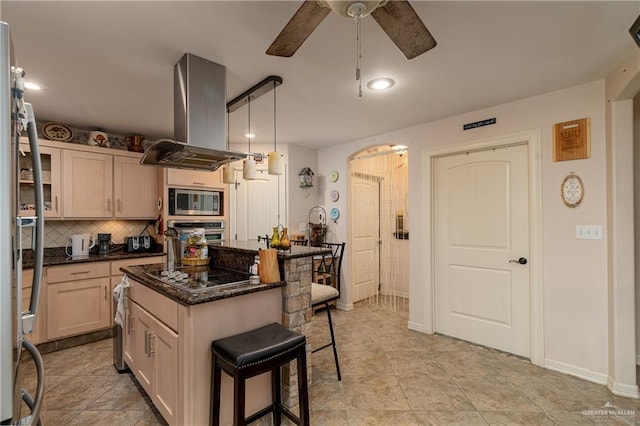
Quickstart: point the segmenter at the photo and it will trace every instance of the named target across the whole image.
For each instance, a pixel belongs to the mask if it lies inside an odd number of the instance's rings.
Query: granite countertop
[[[210,245],[210,249],[225,249],[225,250],[256,254],[259,250],[266,249],[266,243],[254,241],[223,241],[223,242]],[[331,249],[323,247],[299,246],[293,245],[290,251],[278,251],[278,257],[284,259],[288,259],[321,255],[325,253],[330,253]]]
[[[182,287],[176,287],[147,274],[149,272],[166,269],[166,264],[152,264],[139,266],[123,267],[119,269],[126,274],[132,279],[183,305],[194,305],[258,292],[285,286],[287,282],[283,281],[268,284],[264,283],[256,284],[251,284],[247,281],[240,282],[237,285],[218,288],[214,287],[204,289],[200,288],[192,290]]]
[[[66,255],[64,247],[56,247],[54,248],[46,248],[44,251],[44,266],[64,265],[69,264],[92,262],[97,262],[128,259],[135,258],[139,258],[165,255],[162,251],[149,252],[129,253],[122,250],[115,250],[107,254],[89,254],[88,258],[72,258]],[[23,250],[23,269],[33,268],[34,255],[32,250]]]

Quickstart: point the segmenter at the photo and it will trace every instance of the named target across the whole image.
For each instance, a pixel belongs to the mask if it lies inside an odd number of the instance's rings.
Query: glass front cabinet
[[[60,150],[56,148],[41,146],[39,147],[42,167],[42,175],[44,198],[44,214],[45,218],[61,218],[61,199],[60,195],[61,187],[61,174],[60,170],[61,158]],[[28,144],[20,143],[19,178],[19,189],[20,201],[19,212],[20,216],[30,216],[35,214],[35,210],[34,206],[35,200],[33,174],[30,149]]]

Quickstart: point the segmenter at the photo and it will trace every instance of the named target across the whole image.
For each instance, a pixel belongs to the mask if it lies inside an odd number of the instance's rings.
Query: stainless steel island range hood
[[[191,54],[186,53],[174,67],[174,136],[176,140],[162,139],[155,142],[146,150],[141,160],[141,164],[171,168],[182,168],[214,171],[224,164],[247,158],[248,153],[227,150],[226,67]]]

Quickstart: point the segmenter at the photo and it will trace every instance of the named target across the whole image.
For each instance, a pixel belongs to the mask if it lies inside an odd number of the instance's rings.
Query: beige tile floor
[[[443,336],[422,334],[407,329],[408,314],[362,302],[351,312],[333,311],[343,379],[337,382],[331,349],[312,354],[313,382],[310,388],[311,421],[315,425],[581,425],[601,424],[624,425],[640,424],[640,401],[614,396],[603,386],[533,366],[526,360]],[[45,425],[154,425],[163,424],[149,400],[129,374],[118,375],[112,365],[112,343],[110,339],[45,355],[45,399],[42,417]],[[325,312],[318,312],[313,321],[313,335],[308,337],[313,345],[328,339]],[[33,369],[27,366],[26,382],[33,388]],[[267,426],[271,419],[264,416],[258,423]]]

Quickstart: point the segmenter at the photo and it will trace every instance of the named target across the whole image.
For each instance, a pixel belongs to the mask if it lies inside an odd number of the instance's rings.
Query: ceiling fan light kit
[[[372,80],[367,83],[367,87],[372,90],[379,91],[385,90],[390,88],[394,86],[395,82],[393,79],[389,78],[378,78]]]

